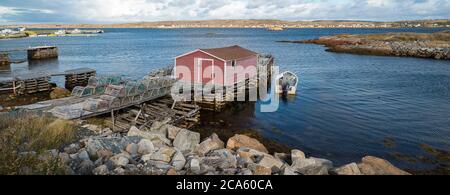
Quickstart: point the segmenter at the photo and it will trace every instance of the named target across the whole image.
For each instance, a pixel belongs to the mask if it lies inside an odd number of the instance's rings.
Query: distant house
[[[254,52],[236,45],[228,47],[205,49],[199,49],[186,53],[175,58],[175,65],[174,72],[176,77],[182,81],[189,82],[196,84],[210,84],[227,86],[228,85],[232,85],[246,78],[252,77],[257,75],[256,67],[258,60],[258,54]],[[236,75],[236,71],[242,70],[242,68],[250,71],[245,72],[245,78],[241,78]]]

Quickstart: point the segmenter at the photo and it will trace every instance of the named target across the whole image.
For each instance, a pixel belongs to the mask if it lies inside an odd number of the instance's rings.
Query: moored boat
[[[298,78],[297,75],[292,72],[288,71],[286,71],[276,76],[276,87],[275,92],[281,94],[281,93],[291,95],[295,95],[296,93],[297,86],[298,82]]]
[[[271,31],[282,31],[285,29],[283,27],[277,26],[271,26],[273,27],[269,27],[268,30]]]

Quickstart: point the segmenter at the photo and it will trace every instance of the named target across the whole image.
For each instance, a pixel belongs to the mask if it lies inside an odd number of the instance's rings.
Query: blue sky
[[[117,23],[146,21],[179,20],[220,19],[267,19],[300,20],[347,19],[385,21],[425,19],[437,19],[450,18],[450,0],[19,0],[0,0],[0,24],[31,23]]]

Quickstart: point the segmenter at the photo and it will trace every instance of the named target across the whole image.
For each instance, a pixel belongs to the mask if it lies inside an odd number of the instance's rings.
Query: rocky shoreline
[[[98,134],[88,136],[76,142],[59,149],[48,150],[37,157],[42,160],[56,162],[64,169],[64,174],[73,175],[408,175],[410,174],[395,167],[386,160],[371,156],[366,156],[358,163],[352,163],[339,167],[334,167],[332,162],[326,159],[308,157],[300,150],[294,149],[289,154],[283,153],[270,154],[264,145],[257,140],[248,136],[236,134],[224,142],[214,133],[201,142],[199,133],[160,122],[155,122],[149,131],[143,131],[134,126],[125,134],[115,133],[108,128],[103,129],[98,126],[89,124],[82,127]],[[23,152],[19,155],[36,155],[35,152]]]
[[[325,36],[317,39],[294,41],[280,41],[278,42],[295,43],[309,43],[323,45],[327,47],[327,51],[342,53],[348,53],[368,55],[395,56],[430,58],[441,60],[450,60],[450,31],[441,31],[443,32],[431,33],[392,33],[380,34],[358,35],[347,35]]]

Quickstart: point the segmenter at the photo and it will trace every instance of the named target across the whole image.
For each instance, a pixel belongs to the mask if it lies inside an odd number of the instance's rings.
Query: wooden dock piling
[[[246,101],[248,101],[249,93],[251,91],[258,91],[258,85],[261,83],[267,86],[270,82],[272,74],[272,69],[274,62],[273,56],[269,55],[260,55],[258,58],[258,63],[257,67],[258,71],[258,76],[254,78],[249,78],[240,82],[234,84],[231,91],[226,91],[225,86],[222,92],[218,93],[214,93],[207,95],[203,94],[202,88],[197,87],[193,86],[191,90],[193,95],[198,94],[202,94],[202,99],[195,101],[202,109],[211,111],[220,112],[228,106],[235,102],[239,101],[236,97],[246,97]]]
[[[58,58],[58,48],[55,46],[40,46],[38,47],[32,47],[27,49],[28,60],[37,60],[54,58]]]

